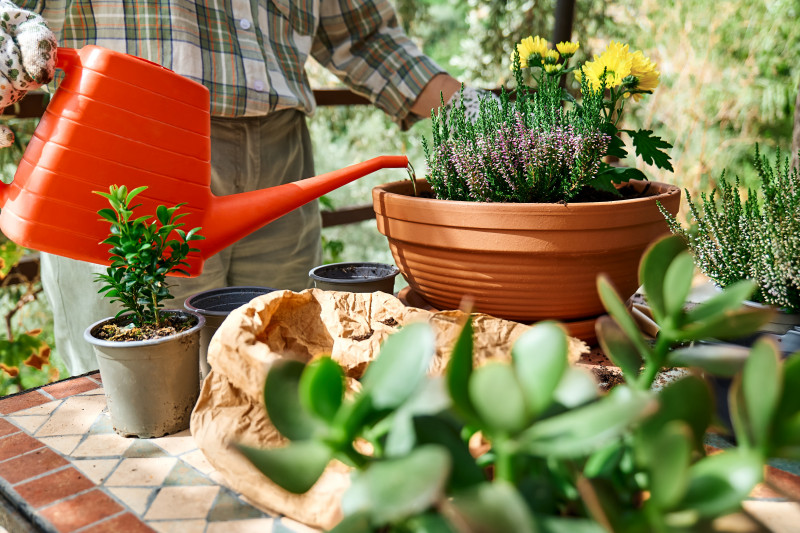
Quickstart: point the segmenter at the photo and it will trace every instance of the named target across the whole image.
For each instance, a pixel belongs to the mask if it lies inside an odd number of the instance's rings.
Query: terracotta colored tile
[[[103,521],[85,530],[81,533],[116,533],[120,532],[131,533],[156,533],[153,529],[147,525],[134,515],[130,513],[126,513]]]
[[[52,523],[57,530],[62,533],[68,533],[119,513],[124,510],[119,504],[101,490],[97,489],[67,500],[59,502],[41,511],[41,515]],[[116,531],[128,531],[125,529],[120,529]]]
[[[34,507],[38,508],[95,486],[96,485],[80,473],[77,469],[71,467],[14,487],[19,495]]]
[[[83,377],[71,379],[56,383],[43,387],[44,390],[55,398],[60,399],[80,393],[99,388],[99,385],[90,379]]]
[[[0,419],[0,437],[12,434],[21,431],[18,427],[5,420]]]
[[[98,370],[88,376],[87,377],[98,382],[98,383],[102,383],[102,378]]]
[[[0,461],[4,461],[30,451],[40,448],[44,446],[41,442],[25,433],[21,432],[0,438]]]
[[[768,466],[766,470],[766,476],[767,484],[786,496],[794,500],[800,500],[800,477],[796,475],[774,467]]]
[[[25,409],[46,403],[53,400],[36,390],[27,393],[6,398],[0,401],[0,414],[10,414]]]
[[[56,453],[46,447],[34,451],[0,463],[0,477],[5,478],[9,482],[13,484],[20,482],[61,467],[69,463],[66,460]]]

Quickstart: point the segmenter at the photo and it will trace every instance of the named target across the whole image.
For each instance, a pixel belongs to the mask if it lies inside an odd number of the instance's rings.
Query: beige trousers
[[[165,303],[165,308],[183,308],[184,299],[198,292],[226,286],[256,285],[282,289],[300,290],[309,287],[308,270],[321,263],[321,220],[317,201],[313,201],[258,230],[206,260],[202,274],[195,278],[169,278],[174,299]],[[211,118],[211,183],[213,194],[220,196],[269,187],[314,175],[312,147],[304,115],[298,111],[291,110],[278,112],[265,117],[250,117],[238,119]],[[94,322],[116,314],[119,308],[97,294],[101,284],[94,282],[96,272],[105,272],[106,267],[42,253],[41,270],[43,287],[54,314],[56,350],[73,376],[98,368],[92,348],[83,338],[84,330]]]

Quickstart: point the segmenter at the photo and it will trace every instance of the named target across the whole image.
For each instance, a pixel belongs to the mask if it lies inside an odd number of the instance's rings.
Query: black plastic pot
[[[238,286],[234,287],[226,287],[204,291],[191,296],[185,300],[184,306],[187,310],[195,312],[205,317],[205,325],[201,332],[200,339],[200,353],[199,361],[202,378],[205,378],[210,370],[207,360],[207,352],[210,341],[217,329],[232,311],[246,304],[256,297],[275,291],[277,289],[255,286]]]
[[[345,262],[323,265],[313,268],[308,274],[314,282],[315,287],[325,290],[329,290],[360,293],[369,293],[378,291],[393,294],[395,277],[399,274],[399,270],[396,266],[387,264],[370,262]]]

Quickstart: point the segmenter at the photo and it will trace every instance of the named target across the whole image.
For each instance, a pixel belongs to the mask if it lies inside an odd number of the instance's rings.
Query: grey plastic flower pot
[[[256,286],[235,286],[208,290],[192,295],[184,301],[184,307],[188,310],[202,315],[205,319],[205,324],[200,334],[200,345],[199,362],[201,375],[204,379],[210,370],[207,360],[207,352],[210,341],[217,329],[231,312],[241,306],[246,304],[256,297],[275,291],[273,288]]]
[[[345,262],[322,265],[314,268],[309,272],[309,276],[314,282],[315,287],[325,290],[329,290],[360,293],[369,293],[377,291],[393,294],[395,278],[399,273],[399,269],[393,265],[369,262]]]
[[[125,342],[113,342],[100,339],[94,335],[103,325],[115,319],[109,318],[94,323],[85,330],[83,338],[93,346],[96,355],[113,427],[118,434],[128,437],[155,438],[181,431],[189,427],[191,413],[199,395],[199,345],[200,333],[205,323],[205,318],[197,313],[181,310],[167,310],[163,313],[173,313],[191,316],[196,322],[191,328],[172,336],[149,340]]]

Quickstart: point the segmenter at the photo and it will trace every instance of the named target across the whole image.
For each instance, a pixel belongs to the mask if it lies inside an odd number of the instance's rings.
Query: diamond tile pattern
[[[66,533],[141,532],[220,533],[288,531],[307,533],[310,529],[284,518],[273,517],[247,503],[222,483],[222,479],[196,446],[189,431],[155,439],[120,438],[112,429],[99,374],[92,373],[21,394],[0,399],[0,493],[26,511],[28,521],[45,525],[50,530]]]

